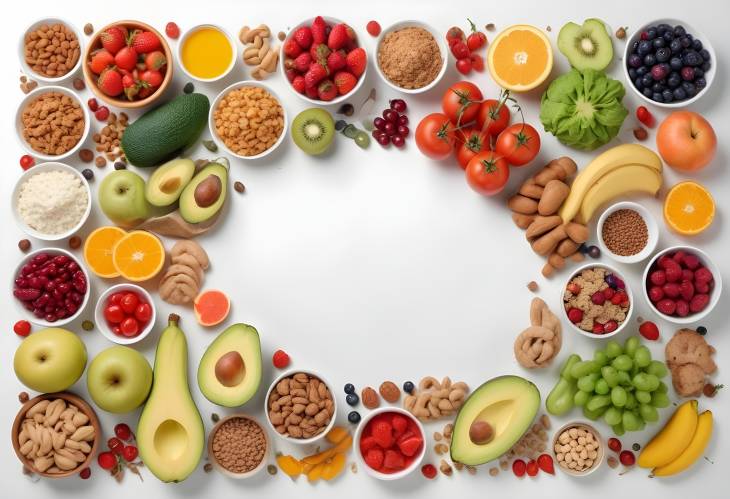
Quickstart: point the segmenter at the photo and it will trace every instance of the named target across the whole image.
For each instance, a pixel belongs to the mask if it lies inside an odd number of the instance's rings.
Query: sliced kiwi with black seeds
[[[558,48],[567,58],[572,66],[579,70],[592,69],[600,71],[606,68],[610,63],[613,57],[613,48],[611,38],[604,22],[599,19],[588,19],[581,25],[571,22],[564,25],[561,29],[558,36]]]
[[[303,111],[296,116],[292,123],[291,132],[292,138],[298,147],[308,154],[313,155],[318,155],[324,153],[329,147],[334,137],[335,129],[335,124],[333,118],[330,113],[323,109],[319,108],[310,108]]]

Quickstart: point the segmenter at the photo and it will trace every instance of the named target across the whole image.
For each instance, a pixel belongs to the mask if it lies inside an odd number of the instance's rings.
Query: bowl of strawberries
[[[152,103],[162,94],[172,80],[172,54],[168,44],[161,34],[151,26],[138,21],[125,20],[115,22],[106,26],[94,34],[85,50],[83,69],[86,83],[96,95],[107,103],[120,108],[142,108]]]
[[[291,30],[285,39],[281,48],[280,66],[292,89],[304,100],[315,105],[340,103],[353,94],[361,87],[367,73],[367,55],[364,48],[359,46],[356,32],[348,25],[340,20],[328,17],[318,16],[300,23]]]

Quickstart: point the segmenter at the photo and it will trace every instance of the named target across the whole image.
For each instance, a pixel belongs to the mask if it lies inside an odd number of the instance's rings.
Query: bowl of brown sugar
[[[448,51],[445,42],[435,29],[421,21],[403,21],[395,24],[383,31],[376,42],[377,52],[376,70],[385,83],[397,91],[412,94],[425,92],[437,85],[444,75],[447,67],[448,57]]]
[[[658,226],[656,221],[649,211],[638,203],[626,201],[614,204],[605,210],[599,218],[597,226],[597,239],[603,252],[619,263],[637,263],[647,258],[654,250],[658,242]]]
[[[268,437],[263,427],[252,417],[244,414],[233,414],[219,420],[208,435],[208,454],[215,468],[223,474],[233,478],[247,478],[255,474],[265,467],[269,450]]]

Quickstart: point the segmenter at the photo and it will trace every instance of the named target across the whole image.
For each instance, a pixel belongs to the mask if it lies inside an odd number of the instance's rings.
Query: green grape
[[[648,390],[646,391],[652,392],[656,390],[659,386],[660,381],[659,378],[652,374],[645,374],[645,378],[648,385]]]
[[[592,412],[597,410],[601,408],[609,406],[611,403],[611,398],[607,395],[593,395],[588,401],[585,406],[587,410]]]
[[[623,353],[622,348],[619,343],[611,339],[606,345],[605,352],[609,359],[613,359],[617,357]]]
[[[575,405],[583,407],[591,397],[591,394],[587,392],[578,390],[575,394],[573,398],[574,403]]]
[[[626,402],[625,409],[632,410],[637,407],[637,402],[636,398],[633,393],[627,391],[627,398]]]
[[[666,365],[662,361],[652,360],[646,370],[647,374],[652,374],[658,378],[664,378],[668,373]]]
[[[633,356],[634,361],[635,365],[642,368],[650,365],[651,361],[651,353],[647,347],[642,345],[637,348]]]
[[[620,437],[621,436],[625,434],[625,430],[622,423],[617,424],[612,426],[612,430],[615,435]]]
[[[665,394],[668,393],[668,387],[664,382],[660,381],[656,391],[657,392]]]
[[[590,394],[594,391],[596,381],[600,378],[600,374],[596,373],[592,373],[582,377],[577,381],[577,386],[580,391],[586,392]]]
[[[626,390],[620,386],[615,386],[611,391],[611,401],[614,406],[619,407],[624,407],[626,404],[628,396]]]
[[[604,420],[607,424],[612,426],[618,424],[622,422],[622,416],[623,412],[622,409],[615,407],[609,407],[606,411],[603,416]]]
[[[608,410],[608,405],[599,408],[595,410],[589,410],[586,404],[583,408],[583,413],[585,417],[593,421],[597,420]]]
[[[639,404],[639,413],[644,420],[648,422],[654,422],[658,421],[659,417],[658,411],[652,406],[645,403]]]
[[[624,352],[631,357],[633,357],[636,351],[641,344],[639,337],[633,336],[627,339],[624,344]]]
[[[651,405],[657,408],[664,408],[670,406],[670,400],[666,393],[662,393],[658,391],[652,392]]]
[[[596,394],[603,395],[604,395],[608,394],[610,390],[609,385],[605,379],[603,378],[600,379],[596,381],[594,390]]]
[[[638,431],[641,427],[643,422],[638,415],[631,411],[625,410],[622,415],[622,423],[625,430],[630,431]]]
[[[571,368],[570,372],[571,376],[575,379],[579,379],[589,374],[600,371],[600,367],[595,361],[589,360],[575,363]]]
[[[623,354],[613,359],[611,364],[614,368],[620,371],[629,371],[633,368],[633,363],[632,358],[625,354]]]
[[[593,359],[598,365],[602,367],[608,364],[609,360],[608,357],[604,351],[599,349],[594,352],[594,356]]]
[[[645,373],[638,373],[632,378],[632,382],[633,386],[639,390],[648,392],[652,391],[649,388],[650,384]]]
[[[605,366],[601,368],[601,374],[603,378],[607,383],[610,388],[619,384],[619,376],[617,371],[614,367],[610,366]]]
[[[638,402],[642,404],[649,404],[651,401],[651,394],[646,391],[638,390],[634,392],[634,395]]]

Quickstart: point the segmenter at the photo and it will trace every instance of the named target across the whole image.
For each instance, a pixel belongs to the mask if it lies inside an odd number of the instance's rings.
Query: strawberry
[[[155,88],[160,86],[164,78],[160,72],[156,70],[145,70],[141,75],[140,79],[151,87]]]
[[[293,38],[297,43],[303,50],[308,50],[312,43],[313,37],[311,27],[304,26],[297,29],[293,34]]]
[[[121,27],[113,26],[101,32],[100,36],[100,40],[103,47],[105,49],[112,54],[116,54],[120,50],[126,45],[125,34],[120,28]]]
[[[314,20],[311,27],[312,39],[312,44],[318,44],[325,43],[327,39],[327,24],[321,16],[317,16]]]
[[[650,321],[643,321],[639,327],[639,332],[645,339],[653,341],[658,340],[660,335],[658,327],[654,322]]]
[[[301,47],[300,47],[296,41],[293,38],[288,40],[284,43],[283,50],[285,55],[292,58],[296,58],[302,51]]]
[[[89,67],[93,73],[97,74],[101,74],[107,67],[114,64],[114,55],[105,49],[99,49],[92,54],[90,62]]]
[[[340,71],[335,74],[334,79],[334,83],[338,91],[339,95],[345,95],[351,92],[356,85],[358,80],[355,76],[350,73],[346,71]]]
[[[316,87],[317,84],[325,78],[327,77],[327,72],[324,66],[320,64],[314,63],[310,67],[304,76],[305,82],[305,88],[311,88]]]
[[[383,464],[384,467],[393,470],[399,470],[405,468],[405,460],[402,454],[394,450],[385,450],[385,454]]]
[[[381,420],[379,421],[375,421],[372,426],[371,434],[376,443],[381,447],[386,449],[391,447],[393,444],[392,427],[387,421]]]
[[[391,423],[396,432],[402,434],[407,430],[408,426],[408,422],[406,418],[397,414],[392,417]]]
[[[337,50],[342,48],[350,41],[356,39],[356,36],[351,27],[344,23],[341,23],[334,26],[328,36],[327,45],[333,50]]]
[[[294,89],[301,94],[304,94],[305,90],[305,80],[303,76],[299,75],[296,75],[291,83]]]
[[[122,76],[122,82],[124,89],[124,93],[127,99],[131,101],[138,95],[140,87],[139,86],[131,74],[127,74]]]
[[[307,88],[305,84],[305,93],[309,98],[314,99],[318,99],[318,93],[317,86],[308,87]]]
[[[297,71],[293,68],[289,68],[291,69],[286,69],[285,73],[288,81],[293,83],[294,78],[298,75]]]
[[[313,44],[310,48],[309,52],[313,60],[325,66],[331,51],[327,45],[323,44]]]
[[[139,91],[138,96],[141,100],[147,97],[153,93],[155,89],[151,87],[147,86],[142,86]]]
[[[363,455],[367,454],[369,450],[377,447],[377,444],[372,436],[368,436],[362,438],[360,442],[360,450]]]
[[[356,48],[347,54],[346,58],[347,66],[352,74],[358,77],[364,73],[367,63],[367,57],[364,49],[360,47]]]
[[[377,448],[372,448],[364,454],[364,459],[367,465],[371,468],[375,470],[379,470],[383,466],[384,458],[384,454],[382,450]]]
[[[131,45],[138,53],[145,54],[155,51],[161,50],[161,42],[157,36],[153,33],[148,31],[138,31],[133,34],[130,40]]]
[[[114,57],[114,60],[117,67],[121,69],[130,70],[134,69],[137,63],[137,53],[135,49],[131,47],[124,47],[118,51]]]
[[[312,59],[311,55],[307,52],[303,52],[293,60],[293,66],[298,72],[304,73],[308,70],[311,65]]]
[[[405,439],[399,440],[398,447],[403,455],[410,457],[416,455],[421,448],[423,441],[420,437],[416,436],[412,436]]]
[[[114,97],[122,93],[123,89],[122,78],[121,74],[115,68],[110,68],[103,71],[99,77],[97,83],[100,90],[106,95]]]
[[[330,53],[327,59],[327,66],[330,72],[333,73],[342,69],[346,67],[346,56],[345,52],[341,50],[337,50]]]
[[[166,63],[166,59],[162,51],[153,51],[146,55],[144,59],[146,65],[148,69],[155,70],[160,70]]]
[[[323,101],[330,101],[334,99],[337,95],[337,89],[331,80],[327,79],[319,83],[317,90],[319,99]]]
[[[125,90],[129,88],[133,87],[137,84],[136,83],[131,73],[127,72],[125,73],[127,74],[123,74],[122,79],[122,84],[125,89]]]

